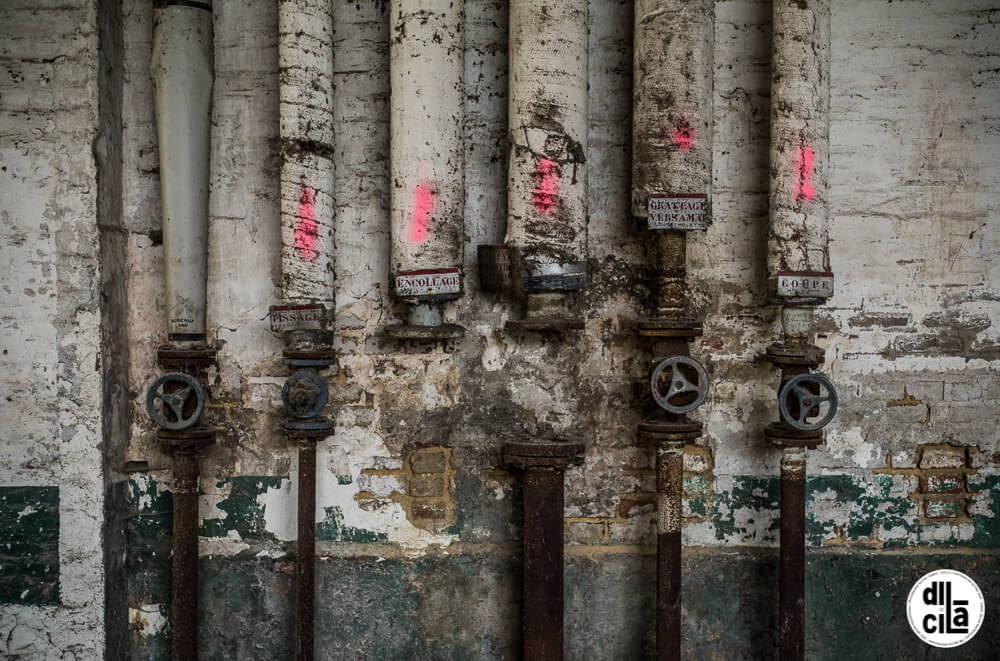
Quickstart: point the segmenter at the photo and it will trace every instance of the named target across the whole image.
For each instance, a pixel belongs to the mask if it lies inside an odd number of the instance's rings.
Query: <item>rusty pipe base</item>
[[[523,658],[527,661],[560,661],[563,657],[564,519],[564,474],[566,466],[582,463],[585,444],[553,440],[548,441],[509,443],[503,447],[504,462],[523,471],[524,536],[522,632],[523,636]]]
[[[781,465],[780,524],[780,554],[779,577],[780,582],[779,631],[780,658],[784,661],[801,661],[804,657],[804,594],[805,572],[805,481],[806,449],[802,447],[785,447],[782,451]]]
[[[297,488],[298,492],[297,511],[296,593],[295,606],[296,636],[296,661],[311,661],[314,657],[315,623],[315,563],[316,479],[316,442],[333,434],[334,426],[330,420],[321,416],[305,420],[287,420],[282,424],[288,437],[299,442]]]
[[[639,423],[639,436],[641,441],[655,444],[657,455],[656,463],[657,479],[657,562],[656,636],[657,660],[679,660],[681,652],[682,630],[681,606],[682,574],[681,567],[682,545],[683,458],[685,443],[697,441],[702,432],[702,424],[696,421],[680,420],[673,422],[653,419]]]
[[[315,584],[316,446],[316,439],[308,438],[301,445],[298,455],[298,491],[296,593],[295,613],[296,621],[296,661],[312,661],[314,656]]]
[[[172,591],[171,609],[172,661],[193,661],[197,659],[198,604],[198,554],[199,458],[203,449],[214,443],[215,429],[195,428],[183,431],[158,431],[158,439],[162,446],[172,454],[174,459],[172,543]]]

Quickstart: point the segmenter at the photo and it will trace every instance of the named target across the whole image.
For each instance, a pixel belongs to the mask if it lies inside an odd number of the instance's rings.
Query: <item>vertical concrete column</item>
[[[657,296],[654,307],[658,317],[682,314],[686,306],[686,231],[706,228],[711,219],[714,52],[714,2],[710,0],[636,0],[634,19],[632,208],[633,217],[642,225],[655,231],[657,285]]]
[[[804,2],[789,0],[774,0],[771,90],[770,185],[770,226],[768,260],[769,277],[773,280],[782,272],[813,273],[829,271],[829,198],[830,0],[811,0]]]
[[[524,518],[523,602],[522,613],[523,658],[528,661],[560,661],[563,657],[564,518],[564,473],[567,466],[583,462],[584,444],[552,440],[548,441],[532,441],[506,444],[503,449],[505,463],[522,470],[523,480]]]
[[[334,298],[334,232],[333,89],[333,24],[331,0],[278,0],[279,39],[278,43],[281,176],[282,294],[285,304],[323,303],[331,306]]]
[[[586,0],[557,0],[541,3],[531,0],[510,0],[510,68],[508,125],[510,144],[508,171],[508,217],[506,244],[518,248],[523,264],[528,316],[541,317],[565,316],[564,292],[582,289],[586,283],[587,201],[587,35],[588,5]]]
[[[210,124],[213,78],[212,1],[155,0],[151,70],[153,82],[160,165],[162,223],[166,281],[166,310],[169,340],[205,342],[205,331],[210,133]]]
[[[462,250],[464,215],[464,3],[460,0],[391,0],[390,9],[391,140],[390,144],[392,271],[396,298],[411,304],[410,326],[441,326],[440,303],[459,298],[462,292]]]
[[[804,607],[805,551],[804,531],[805,525],[805,485],[806,451],[805,447],[783,447],[780,468],[781,474],[780,569],[780,598],[779,617],[780,659],[789,661],[804,658]]]

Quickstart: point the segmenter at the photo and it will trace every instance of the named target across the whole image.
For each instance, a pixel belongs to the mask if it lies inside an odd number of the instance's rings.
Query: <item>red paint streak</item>
[[[687,151],[690,150],[694,143],[695,137],[695,132],[694,128],[686,125],[683,125],[676,128],[670,136],[673,143],[683,151]]]
[[[432,186],[428,184],[418,184],[414,192],[414,198],[409,229],[409,241],[420,245],[429,239],[431,216],[436,206],[436,194]]]
[[[793,196],[796,203],[800,203],[804,200],[812,200],[815,196],[816,191],[811,179],[813,172],[815,158],[815,154],[814,150],[808,147],[800,147],[795,154],[795,168],[798,175],[795,185]]]
[[[317,242],[317,224],[315,220],[315,190],[307,186],[303,186],[300,192],[298,215],[298,223],[295,230],[295,247],[300,257],[307,261],[312,261],[317,258],[318,253],[315,247]]]
[[[540,214],[547,215],[555,210],[559,196],[560,180],[560,168],[556,162],[546,158],[540,158],[538,162],[535,174],[536,186],[532,191],[532,195],[535,208]]]

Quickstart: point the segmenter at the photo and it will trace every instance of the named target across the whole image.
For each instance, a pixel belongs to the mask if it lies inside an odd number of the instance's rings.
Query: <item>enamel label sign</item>
[[[669,229],[685,231],[698,230],[704,230],[708,227],[707,206],[707,197],[702,194],[654,194],[649,196],[647,210],[648,229],[659,230]]]
[[[292,330],[315,330],[324,328],[326,323],[326,311],[323,305],[319,304],[304,305],[270,306],[269,313],[271,328],[273,332]]]
[[[777,292],[779,296],[790,297],[819,297],[826,298],[833,295],[834,275],[830,272],[778,272],[777,277]]]
[[[459,268],[449,268],[445,269],[431,269],[399,273],[396,277],[396,294],[400,297],[433,296],[448,295],[457,295],[461,293],[461,277]]]

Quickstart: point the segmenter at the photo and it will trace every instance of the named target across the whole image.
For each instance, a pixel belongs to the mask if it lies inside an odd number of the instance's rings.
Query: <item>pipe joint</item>
[[[569,466],[582,464],[584,459],[585,443],[558,439],[546,439],[506,443],[503,447],[503,462],[511,467],[525,470],[534,469],[553,469],[560,472]]]

